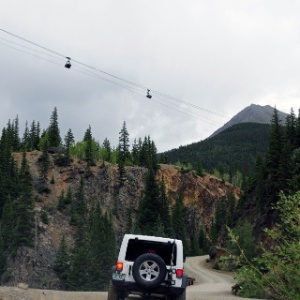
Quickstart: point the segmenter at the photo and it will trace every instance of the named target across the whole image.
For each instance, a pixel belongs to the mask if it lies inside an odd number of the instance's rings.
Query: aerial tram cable
[[[138,88],[119,83],[103,77],[98,74],[92,72],[85,69],[81,67],[75,66],[75,68],[73,68],[73,72],[74,71],[103,80],[121,87],[128,90],[129,91],[137,94],[141,96],[143,96],[143,90],[139,89]],[[153,99],[152,101],[178,112],[183,113],[184,113],[201,121],[212,125],[212,123],[202,119],[200,118],[205,118],[209,120],[210,121],[216,122],[216,121],[209,119],[194,112],[185,108],[179,106],[170,101],[166,100],[165,101],[169,102],[170,105],[168,105],[159,101]],[[24,49],[19,49],[13,46],[0,42],[0,44],[4,45],[15,50],[19,51],[37,58],[42,59],[48,62],[50,62],[59,66],[61,66],[61,63],[56,62],[27,51],[22,50]],[[150,90],[147,90],[147,98],[151,99],[152,97],[150,93]],[[28,49],[32,50],[31,48],[25,47]],[[45,54],[46,53],[40,52],[41,54]]]
[[[46,56],[49,56],[56,59],[63,61],[63,58],[49,54],[50,53],[47,53],[31,48],[18,43],[12,41],[4,38],[0,36],[0,39],[4,41],[14,45],[17,46],[24,48],[28,50],[30,50]],[[12,48],[18,50],[22,51],[21,50],[13,47],[10,48]],[[2,44],[7,46],[10,47],[10,46],[6,44],[2,43]]]
[[[61,66],[61,63],[55,62],[51,60],[46,58],[33,53],[28,52],[21,49],[19,49],[10,45],[8,45],[4,43],[0,42],[0,44],[1,44],[10,48],[16,50],[20,52],[22,52],[28,55],[30,55],[37,58],[44,60],[48,62],[50,62],[59,66]]]
[[[145,86],[136,83],[122,78],[109,73],[102,70],[89,65],[83,63],[72,58],[72,62],[81,65],[85,67],[102,73],[113,78],[123,82],[127,84],[135,86],[135,88],[139,88],[143,90],[147,91],[146,96],[147,98],[151,99],[153,94],[158,95],[162,98],[168,99],[172,101],[176,101],[180,103],[184,104],[211,114],[214,114],[220,117],[227,118],[227,117],[221,114],[205,109],[193,104],[160,92],[158,91],[152,90],[152,94],[150,94],[150,89],[149,89]],[[71,58],[61,54],[48,48],[36,43],[17,35],[0,28],[0,32],[1,31],[14,37],[22,40],[35,46],[43,49],[49,52],[65,59],[67,59],[67,62],[65,64],[65,68],[71,69]],[[27,48],[28,47],[20,45],[23,47]],[[33,50],[36,51],[38,50]]]
[[[114,75],[97,68],[94,67],[73,59],[72,61],[82,65],[83,66],[87,67],[105,74],[114,78],[131,84],[142,88],[147,89],[146,87],[141,85]],[[0,31],[2,31],[6,33],[31,44],[37,47],[41,48],[59,56],[67,58],[66,57],[66,56],[48,48],[36,43],[24,38],[12,33],[7,31],[3,29],[0,29]]]

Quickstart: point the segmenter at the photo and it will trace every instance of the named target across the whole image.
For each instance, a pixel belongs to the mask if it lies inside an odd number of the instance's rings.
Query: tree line
[[[251,298],[286,300],[299,299],[300,289],[299,253],[300,227],[299,217],[300,208],[300,110],[297,118],[292,108],[284,124],[279,120],[276,108],[270,126],[268,149],[264,157],[260,156],[256,157],[256,165],[253,174],[245,181],[244,194],[239,203],[236,214],[241,214],[244,209],[250,205],[256,207],[256,216],[270,225],[262,231],[263,240],[257,244],[253,232],[253,224],[241,218],[235,227],[227,227],[228,233],[227,245],[225,250],[227,254],[221,258],[220,265],[235,271],[237,284],[243,288],[238,290],[238,295]]]
[[[62,141],[60,134],[57,111],[56,107],[50,116],[50,124],[46,130],[41,131],[39,122],[32,121],[30,128],[26,122],[23,138],[19,138],[19,124],[18,117],[12,121],[8,121],[7,127],[3,128],[0,143],[0,274],[3,282],[8,281],[12,275],[7,268],[7,257],[15,257],[19,248],[35,246],[35,202],[41,201],[39,194],[51,193],[51,184],[55,183],[53,178],[49,179],[47,175],[50,166],[49,151],[56,153],[55,164],[62,166],[69,166],[74,158],[86,161],[87,170],[98,161],[109,162],[118,165],[119,188],[125,184],[126,176],[126,166],[135,165],[147,168],[148,172],[145,190],[139,203],[138,214],[134,222],[129,209],[127,219],[127,232],[173,237],[183,240],[185,247],[185,255],[190,253],[190,242],[185,230],[183,198],[181,192],[176,201],[174,208],[171,212],[163,177],[160,181],[155,180],[155,175],[158,168],[158,159],[156,145],[148,136],[143,139],[135,139],[131,149],[129,143],[129,133],[124,122],[119,134],[119,143],[116,148],[112,148],[107,137],[101,145],[95,141],[90,125],[84,135],[83,140],[76,143],[70,128]],[[70,187],[59,195],[57,203],[57,210],[69,217],[70,224],[76,228],[75,243],[73,247],[69,248],[64,235],[60,242],[55,261],[54,268],[64,287],[71,290],[104,290],[107,286],[111,266],[115,263],[117,246],[113,223],[113,219],[118,214],[112,209],[104,213],[98,203],[95,207],[88,207],[84,194],[85,179],[90,175],[87,171],[86,176],[81,178],[78,190],[74,191]],[[26,156],[26,152],[35,150],[41,151],[39,159],[39,177],[32,179]],[[14,152],[23,152],[20,169],[13,157]],[[49,222],[48,213],[44,208],[40,214],[41,220],[45,223]],[[197,238],[193,248],[199,250],[200,245]]]

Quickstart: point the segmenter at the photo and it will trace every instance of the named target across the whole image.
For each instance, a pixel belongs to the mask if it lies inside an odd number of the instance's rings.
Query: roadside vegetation
[[[245,187],[244,194],[239,203],[237,213],[242,213],[250,204],[256,208],[256,216],[262,218],[269,224],[260,235],[260,244],[256,245],[257,238],[254,234],[255,230],[255,223],[239,218],[240,222],[231,227],[227,226],[228,236],[227,244],[223,251],[227,252],[219,260],[219,267],[235,271],[236,281],[241,288],[237,294],[246,297],[282,300],[300,300],[300,187],[299,174],[300,166],[300,117],[296,118],[293,112],[287,117],[285,126],[280,125],[276,109],[271,124],[268,150],[265,157],[257,157],[255,171]]]
[[[241,288],[238,292],[238,295],[249,298],[273,299],[282,300],[295,300],[300,299],[300,234],[300,191],[293,195],[287,196],[281,193],[280,198],[273,208],[280,213],[280,218],[277,224],[271,229],[265,229],[266,238],[264,242],[261,242],[257,250],[260,254],[254,257],[254,238],[248,235],[252,232],[246,228],[240,231],[228,229],[228,233],[230,245],[227,249],[227,255],[221,258],[221,264],[228,269],[235,269],[235,279],[237,283]]]

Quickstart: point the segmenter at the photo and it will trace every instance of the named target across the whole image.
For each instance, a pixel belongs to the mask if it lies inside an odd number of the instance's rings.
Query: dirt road
[[[199,257],[190,257],[186,259],[185,266],[185,272],[190,276],[195,278],[194,285],[187,287],[187,300],[231,300],[246,299],[236,296],[231,293],[231,287],[234,283],[233,279],[233,275],[229,273],[213,270],[209,268],[206,262],[209,256],[203,256]]]
[[[187,289],[187,300],[238,300],[243,298],[232,295],[231,291],[231,287],[233,284],[233,279],[232,275],[228,273],[215,271],[208,268],[206,264],[206,260],[209,256],[203,256],[199,257],[188,257],[185,264],[185,270],[188,275],[195,278],[194,285],[188,286]],[[18,288],[0,287],[0,300],[107,300],[107,292],[67,292],[48,290],[39,290],[31,289],[25,290]]]

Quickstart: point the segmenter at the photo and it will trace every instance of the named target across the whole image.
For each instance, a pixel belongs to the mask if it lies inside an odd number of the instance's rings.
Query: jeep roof
[[[114,300],[123,299],[129,294],[137,293],[143,295],[159,295],[168,297],[170,299],[185,299],[185,290],[187,283],[187,277],[183,270],[184,259],[183,256],[183,246],[181,240],[169,238],[143,235],[125,234],[121,245],[116,265],[112,269],[112,276],[109,288],[108,300]]]

